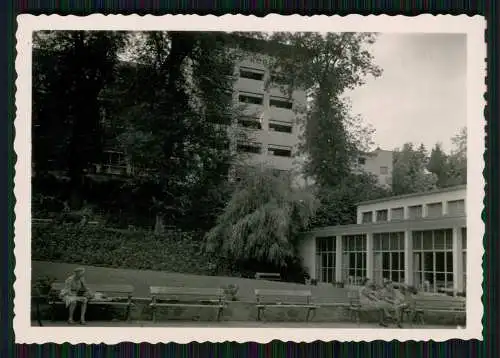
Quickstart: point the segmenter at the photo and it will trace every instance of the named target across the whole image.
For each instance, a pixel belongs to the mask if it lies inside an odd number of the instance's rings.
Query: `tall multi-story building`
[[[393,151],[383,150],[378,148],[371,152],[365,153],[359,156],[354,166],[354,171],[369,173],[377,177],[379,185],[386,187],[392,187],[393,155]]]
[[[297,122],[297,110],[306,106],[306,95],[304,91],[297,90],[292,92],[291,96],[283,92],[276,84],[277,80],[268,68],[263,64],[246,58],[236,66],[237,79],[234,88],[234,99],[241,107],[241,115],[237,120],[237,126],[246,131],[246,141],[235,144],[238,152],[246,153],[244,162],[251,165],[262,164],[278,171],[291,171],[294,167],[294,159],[299,141],[299,126]]]
[[[240,154],[238,164],[253,165],[263,165],[279,172],[292,171],[295,166],[294,157],[296,153],[299,140],[298,109],[304,108],[306,104],[306,95],[304,91],[297,90],[292,92],[291,96],[281,90],[277,84],[278,78],[261,62],[248,59],[243,60],[235,66],[234,100],[240,114],[233,125],[237,127],[237,132],[245,131],[244,137],[230,135],[235,131],[228,131],[233,143],[232,147]],[[120,175],[134,175],[133,167],[124,154],[115,150],[110,150],[105,152],[106,161],[96,166],[96,171],[103,174]]]

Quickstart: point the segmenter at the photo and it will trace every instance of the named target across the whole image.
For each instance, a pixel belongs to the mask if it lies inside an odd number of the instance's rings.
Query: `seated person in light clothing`
[[[387,318],[391,317],[390,311],[392,307],[390,303],[380,297],[378,293],[374,290],[374,286],[370,280],[366,278],[363,285],[360,290],[360,305],[380,311],[380,320],[379,325],[386,327],[388,326],[385,322]]]
[[[396,322],[397,326],[401,328],[402,313],[405,306],[405,297],[399,289],[396,289],[391,281],[384,282],[384,287],[381,292],[382,298],[391,304],[391,309],[394,318]]]
[[[92,295],[85,282],[84,276],[85,272],[85,268],[76,268],[73,274],[66,279],[64,289],[61,290],[60,296],[65,303],[67,308],[69,306],[69,313],[68,324],[74,324],[73,316],[77,303],[81,303],[81,311],[80,324],[85,324],[85,316],[87,305],[88,300]]]

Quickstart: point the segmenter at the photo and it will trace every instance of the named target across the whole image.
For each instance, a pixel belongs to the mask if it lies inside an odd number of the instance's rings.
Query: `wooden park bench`
[[[255,290],[257,313],[257,320],[260,321],[266,309],[271,308],[303,308],[307,309],[306,321],[309,321],[311,312],[320,307],[312,302],[312,294],[310,290],[279,290],[257,289]]]
[[[404,316],[407,317],[408,321],[412,323],[416,323],[425,324],[424,317],[426,313],[439,313],[452,314],[454,315],[455,323],[458,324],[459,317],[464,317],[466,313],[466,301],[464,297],[454,297],[446,295],[415,295],[413,305],[404,311]]]
[[[178,307],[182,307],[186,308],[190,307],[209,308],[217,309],[217,321],[220,321],[224,309],[227,305],[224,290],[220,288],[197,288],[173,287],[151,286],[150,289],[151,301],[150,306],[152,310],[152,318],[153,322],[156,322],[156,313],[158,308]]]
[[[255,279],[260,280],[277,281],[281,281],[281,275],[278,273],[265,273],[257,272],[255,275]]]
[[[103,299],[94,299],[90,298],[87,305],[94,305],[124,307],[125,309],[125,320],[129,320],[131,308],[135,305],[132,301],[132,297],[134,290],[134,286],[123,284],[87,284],[88,288],[94,293],[99,293],[103,294]],[[60,297],[60,292],[65,287],[65,283],[57,282],[51,285],[51,289],[48,298],[48,303],[52,309],[52,320],[55,320],[56,306],[65,305],[65,303]]]

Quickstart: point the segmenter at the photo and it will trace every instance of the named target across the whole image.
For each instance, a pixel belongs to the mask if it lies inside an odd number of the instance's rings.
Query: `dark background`
[[[497,258],[499,253],[498,243],[500,222],[499,207],[499,182],[498,170],[500,159],[498,95],[498,75],[499,61],[497,0],[472,1],[456,0],[426,1],[422,0],[392,1],[289,1],[278,0],[254,1],[220,1],[94,0],[92,7],[87,7],[92,2],[85,0],[25,0],[9,1],[0,1],[0,47],[3,53],[0,57],[0,109],[2,125],[0,136],[3,147],[1,158],[6,175],[0,175],[0,184],[8,189],[2,198],[6,204],[0,216],[4,230],[0,251],[0,357],[146,357],[167,356],[228,357],[232,356],[307,357],[319,356],[344,357],[498,357],[498,307],[499,267]],[[488,92],[485,96],[488,103],[485,113],[488,122],[485,159],[486,196],[483,218],[486,224],[483,291],[484,313],[484,341],[450,341],[442,343],[430,342],[383,342],[359,343],[317,342],[312,344],[275,342],[266,345],[225,343],[219,344],[204,343],[187,345],[167,344],[156,345],[142,344],[138,347],[130,343],[123,343],[115,346],[97,345],[56,345],[51,343],[42,345],[14,345],[14,335],[12,327],[13,309],[13,284],[14,280],[13,233],[14,208],[13,185],[15,154],[13,150],[13,126],[15,115],[14,99],[16,15],[22,13],[40,14],[85,15],[96,13],[142,14],[151,13],[158,15],[178,13],[183,14],[206,14],[221,15],[227,13],[251,14],[261,16],[271,13],[312,15],[317,14],[333,15],[362,14],[417,15],[421,13],[483,15],[487,17],[489,27],[484,37],[488,43]]]

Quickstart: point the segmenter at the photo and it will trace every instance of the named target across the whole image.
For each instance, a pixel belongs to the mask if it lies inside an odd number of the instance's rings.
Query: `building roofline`
[[[447,228],[458,225],[466,225],[466,215],[452,216],[446,215],[441,217],[431,218],[421,218],[410,220],[398,220],[383,222],[356,224],[350,224],[344,225],[323,227],[307,231],[302,233],[304,235],[312,235],[319,237],[339,234],[342,235],[356,234],[366,232],[378,233],[385,232],[391,232],[405,230],[422,230],[440,228]]]
[[[409,194],[394,196],[387,197],[379,199],[364,201],[357,204],[358,206],[363,205],[372,204],[400,199],[410,198],[429,195],[441,193],[450,192],[466,189],[467,185],[461,185],[432,190],[425,192],[421,192]]]

